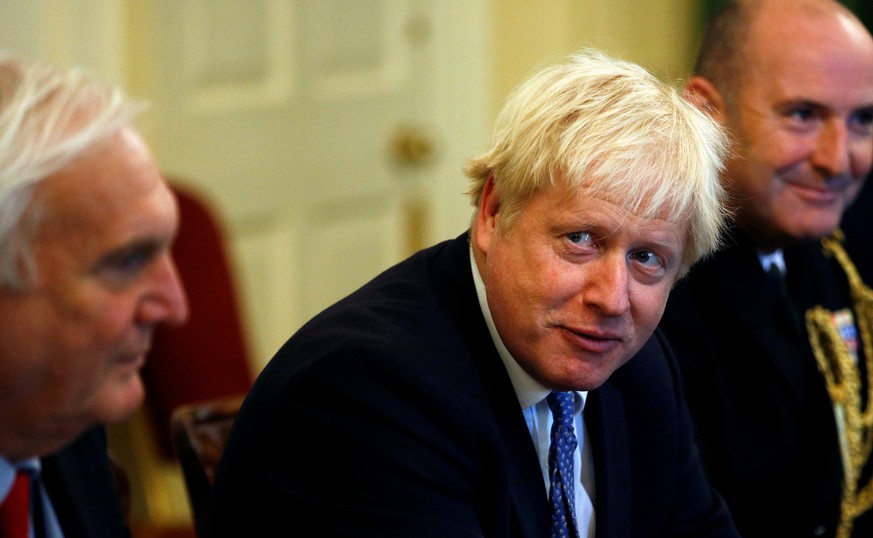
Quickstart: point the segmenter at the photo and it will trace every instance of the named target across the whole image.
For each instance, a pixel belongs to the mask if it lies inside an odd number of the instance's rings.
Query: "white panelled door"
[[[152,0],[129,4],[131,90],[153,103],[144,130],[164,170],[205,192],[226,219],[259,369],[288,336],[308,318],[418,247],[462,232],[472,210],[463,192],[468,188],[460,170],[466,159],[482,149],[485,117],[484,0]]]

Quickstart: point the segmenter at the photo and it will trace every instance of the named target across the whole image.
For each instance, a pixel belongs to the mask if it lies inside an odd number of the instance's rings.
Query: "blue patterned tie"
[[[553,421],[548,459],[550,484],[549,495],[551,510],[551,538],[578,537],[575,509],[575,492],[574,455],[577,445],[577,440],[574,430],[574,394],[570,392],[555,392],[549,394],[547,401],[553,416]]]

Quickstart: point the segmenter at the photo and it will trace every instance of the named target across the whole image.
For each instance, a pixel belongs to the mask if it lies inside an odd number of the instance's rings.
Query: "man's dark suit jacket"
[[[864,282],[868,285],[873,285],[873,171],[868,176],[865,184],[854,202],[845,213],[841,226],[846,236],[846,249]]]
[[[105,432],[101,426],[86,432],[75,441],[57,453],[41,460],[42,469],[41,478],[51,500],[66,538],[124,538],[130,536],[125,520],[116,486],[109,463]]]
[[[727,247],[693,268],[672,292],[661,324],[678,358],[705,465],[713,484],[726,499],[741,535],[748,538],[833,536],[838,516],[843,476],[834,416],[823,376],[819,373],[804,325],[792,324],[790,307],[798,315],[816,304],[832,310],[850,306],[846,279],[833,260],[825,257],[818,241],[786,248],[787,286],[794,303],[786,305],[780,298],[778,287],[764,272],[748,236],[734,229]],[[868,521],[859,521],[856,536],[872,536]]]
[[[284,345],[256,381],[233,426],[207,510],[204,537],[231,536],[513,537],[541,538],[550,535],[547,494],[533,444],[508,375],[491,340],[475,294],[466,235],[420,252],[382,274],[358,291],[314,318]],[[597,537],[687,536],[736,536],[728,512],[703,477],[673,359],[658,335],[600,388],[590,393],[584,414],[595,463]]]

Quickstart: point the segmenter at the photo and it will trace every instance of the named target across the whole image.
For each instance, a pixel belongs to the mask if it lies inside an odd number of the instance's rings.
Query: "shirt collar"
[[[41,468],[39,458],[31,458],[13,463],[0,455],[0,504],[5,499],[12,487],[15,476],[18,469],[24,469],[29,470],[32,476],[38,474]]]
[[[758,252],[758,258],[765,272],[769,271],[771,265],[774,264],[779,268],[783,275],[786,273],[786,266],[782,249],[777,249],[776,251],[769,253]]]

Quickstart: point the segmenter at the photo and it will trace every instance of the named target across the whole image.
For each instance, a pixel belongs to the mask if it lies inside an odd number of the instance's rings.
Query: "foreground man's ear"
[[[483,252],[487,253],[496,230],[500,209],[500,202],[494,187],[494,177],[490,175],[483,188],[475,223],[475,231],[474,238],[476,246]]]

